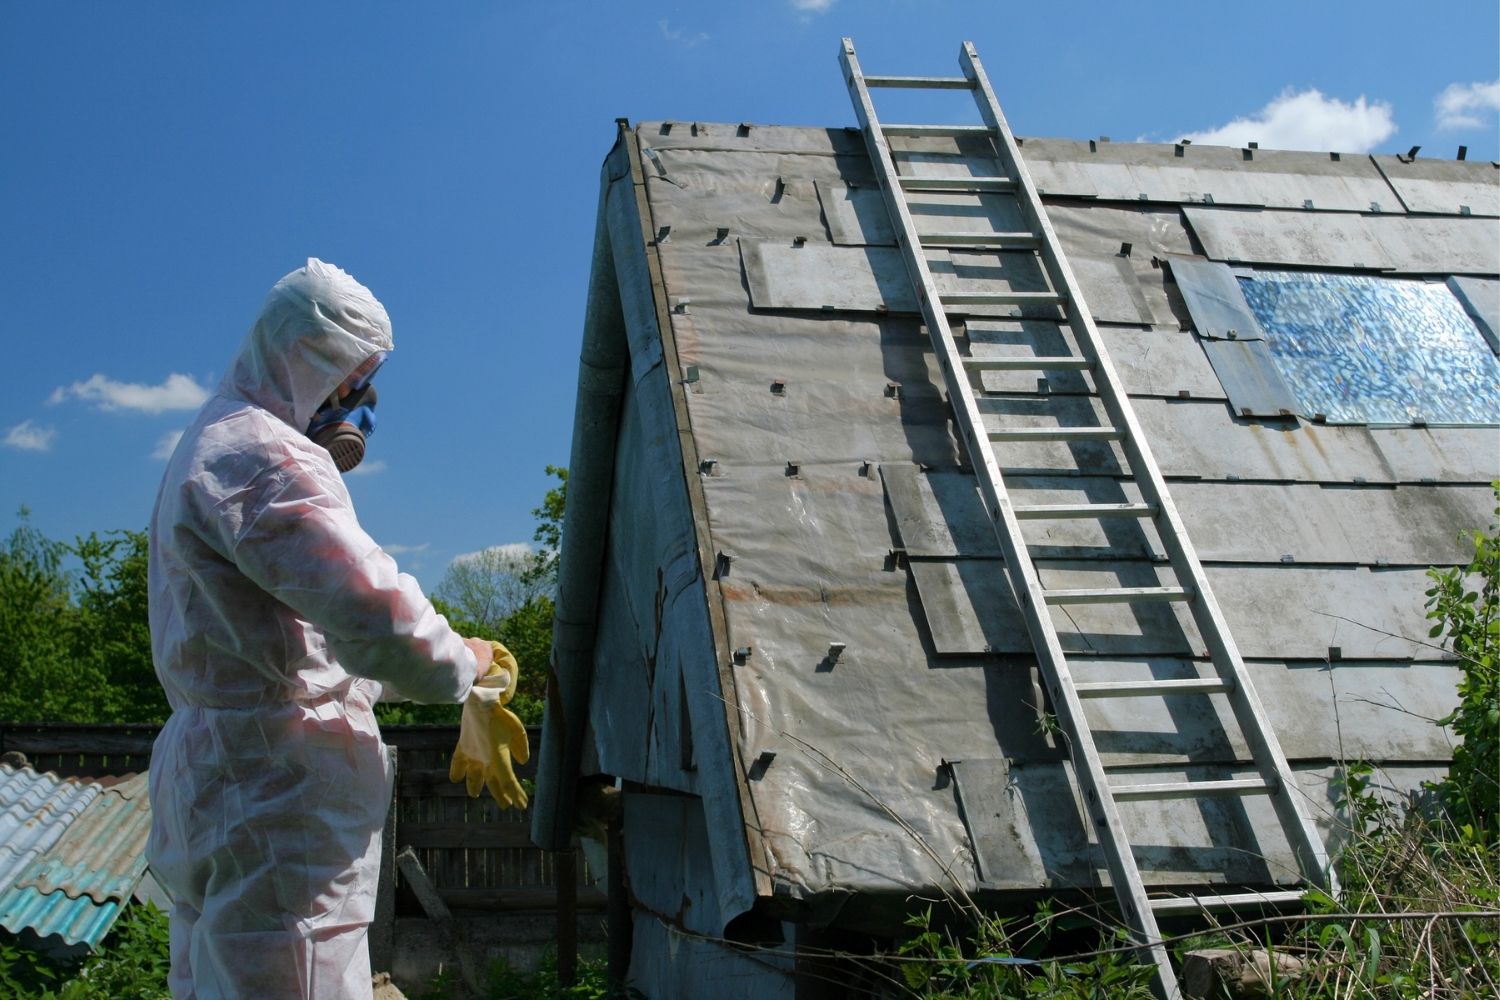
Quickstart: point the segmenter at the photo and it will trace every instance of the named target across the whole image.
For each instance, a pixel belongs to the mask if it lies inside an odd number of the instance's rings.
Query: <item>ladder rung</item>
[[[1075,604],[1173,602],[1192,600],[1192,592],[1184,587],[1137,587],[1133,588],[1104,588],[1049,590],[1044,592],[1046,603],[1050,605]]]
[[[1192,914],[1207,910],[1237,909],[1258,906],[1279,906],[1291,903],[1301,903],[1305,897],[1305,892],[1301,890],[1254,892],[1232,894],[1158,898],[1149,901],[1152,912],[1159,914]]]
[[[973,83],[966,77],[898,76],[883,75],[879,76],[867,76],[863,78],[867,87],[882,88],[943,89],[973,89]]]
[[[1094,366],[1093,360],[1069,356],[1017,356],[997,358],[963,358],[963,365],[967,370],[978,371],[1009,370],[1091,370]]]
[[[1067,297],[1054,292],[1027,291],[1008,291],[999,293],[947,294],[940,295],[944,306],[968,305],[973,306],[996,305],[1063,305]]]
[[[1075,690],[1080,698],[1103,698],[1197,694],[1227,693],[1233,685],[1219,678],[1192,679],[1158,680],[1127,682],[1093,682],[1075,684]]]
[[[951,137],[990,136],[992,131],[986,125],[935,125],[913,124],[887,124],[879,127],[886,136],[919,137]]]
[[[1116,786],[1110,787],[1110,793],[1116,801],[1160,800],[1193,798],[1215,794],[1266,794],[1271,790],[1262,778],[1201,781],[1192,781]]]
[[[969,246],[990,246],[1011,247],[1019,249],[1034,249],[1040,245],[1039,237],[1028,231],[1010,232],[968,233],[956,232],[919,234],[920,244],[925,247]]]
[[[901,176],[897,179],[902,189],[908,191],[924,191],[935,192],[948,191],[966,193],[975,193],[989,191],[1012,191],[1017,187],[1014,178],[1001,176],[969,177],[935,177]]]
[[[1110,441],[1121,439],[1123,435],[1118,429],[1110,427],[1027,427],[1002,429],[988,432],[989,440],[994,442],[1015,441],[1061,441],[1084,440]]]
[[[1154,517],[1158,509],[1156,505],[1145,503],[1117,503],[1109,504],[1024,505],[1013,507],[1016,518],[1024,520],[1097,519],[1108,517]]]

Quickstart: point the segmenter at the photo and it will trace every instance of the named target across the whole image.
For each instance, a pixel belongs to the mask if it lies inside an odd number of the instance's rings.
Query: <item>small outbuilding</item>
[[[618,787],[616,893],[627,893],[633,934],[629,979],[650,997],[789,998],[828,989],[800,966],[811,948],[899,936],[905,915],[958,891],[997,909],[1099,891],[1109,879],[971,466],[862,132],[731,123],[623,121],[603,169],[569,481],[554,654],[532,830],[539,846],[565,850],[591,822],[579,789]],[[1020,152],[1321,836],[1336,844],[1340,763],[1369,760],[1390,795],[1416,791],[1451,759],[1450,735],[1432,723],[1455,705],[1456,666],[1426,639],[1427,567],[1464,564],[1473,548],[1458,532],[1491,524],[1500,462],[1500,164],[1429,158],[1023,138]],[[1121,807],[1147,886],[1186,891],[1295,884],[1298,869],[1263,797],[1177,798]],[[1086,702],[1102,764],[1141,783],[1236,778],[1250,770],[1249,750],[1220,693]],[[1193,680],[1204,670],[1204,641],[1180,606],[1080,603],[1055,616],[1058,638],[1080,683]],[[935,282],[1012,293],[1045,290],[1035,248],[982,246],[982,235],[1020,230],[1013,196],[954,188],[907,196],[919,226],[974,237],[928,253]],[[1047,522],[1028,541],[1047,588],[1158,587],[1167,557],[1151,519]],[[1131,504],[1141,500],[1115,441],[1021,436],[994,451],[1018,505]],[[968,375],[988,428],[1049,428],[1103,423],[1090,373],[995,368]],[[962,354],[1069,356],[1078,346],[1054,312],[1017,300],[947,309]],[[890,138],[902,174],[961,179],[994,173],[986,138],[961,133]]]

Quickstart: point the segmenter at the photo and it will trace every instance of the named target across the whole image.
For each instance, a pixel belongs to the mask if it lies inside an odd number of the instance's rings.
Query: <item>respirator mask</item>
[[[316,412],[307,430],[308,437],[329,452],[339,472],[348,473],[360,464],[366,451],[366,440],[375,430],[377,393],[371,381],[385,359],[385,352],[380,352],[362,366],[367,371],[341,385]]]

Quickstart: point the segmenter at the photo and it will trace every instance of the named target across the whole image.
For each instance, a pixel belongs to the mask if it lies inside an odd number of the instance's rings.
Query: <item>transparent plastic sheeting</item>
[[[1259,272],[1240,281],[1245,297],[1264,330],[1276,362],[1308,415],[1320,414],[1330,422],[1376,424],[1500,424],[1500,363],[1456,298],[1444,284],[1366,276],[1283,272]]]

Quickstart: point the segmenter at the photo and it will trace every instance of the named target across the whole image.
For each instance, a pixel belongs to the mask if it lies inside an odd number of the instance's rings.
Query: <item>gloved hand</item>
[[[450,768],[450,781],[465,781],[469,797],[478,797],[481,788],[488,788],[493,798],[503,807],[525,808],[528,798],[514,773],[512,761],[525,764],[529,758],[529,744],[525,728],[517,716],[504,706],[514,697],[519,673],[517,661],[502,644],[493,641],[494,657],[488,675],[475,685],[464,705],[459,739]]]

